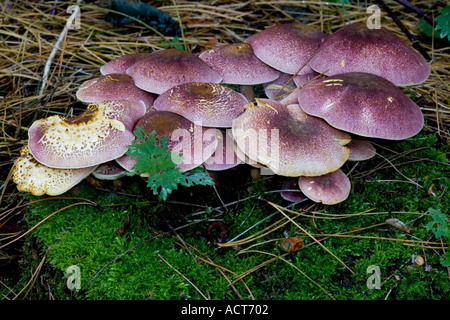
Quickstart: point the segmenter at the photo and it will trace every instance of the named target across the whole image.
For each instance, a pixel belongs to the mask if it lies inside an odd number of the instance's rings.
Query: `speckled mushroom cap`
[[[246,43],[233,43],[220,46],[206,51],[200,54],[199,58],[206,62],[209,66],[217,71],[222,77],[222,82],[227,83],[241,85],[255,85],[275,80],[279,76],[280,72],[266,64],[256,57],[250,44]]]
[[[155,99],[154,95],[139,88],[135,85],[133,79],[127,74],[114,73],[87,80],[81,85],[76,94],[77,97],[80,101],[89,103],[114,100],[137,101],[143,104],[148,111],[151,107]]]
[[[249,158],[257,161],[266,166],[276,174],[284,176],[313,176],[320,175],[339,169],[348,158],[350,152],[344,145],[350,141],[349,135],[333,128],[321,119],[310,116],[300,110],[297,105],[285,106],[275,101],[268,99],[258,99],[256,105],[251,104],[244,113],[233,121],[232,132],[239,149],[245,152]]]
[[[362,136],[396,140],[405,139],[413,136],[421,130],[424,122],[423,115],[420,108],[396,86],[384,78],[369,73],[345,73],[322,79],[314,80],[298,92],[298,99],[301,109],[311,115],[322,118],[335,128]]]
[[[109,101],[89,105],[85,112],[75,117],[69,118],[58,116],[53,116],[35,121],[29,129],[28,134],[29,138],[28,145],[33,156],[36,160],[49,167],[58,168],[82,168],[97,165],[118,158],[127,151],[127,147],[134,139],[134,135],[131,131],[135,122],[144,115],[142,105],[135,102],[123,101]]]
[[[134,53],[132,54],[127,54],[112,60],[107,63],[100,68],[100,71],[102,75],[117,73],[125,73],[128,68],[137,62],[145,58],[152,53]]]
[[[36,196],[40,196],[46,194],[52,196],[59,195],[70,189],[81,181],[91,173],[96,167],[95,166],[77,169],[57,169],[48,167],[38,162],[32,155],[27,145],[20,150],[20,157],[15,162],[12,170],[13,180],[17,185],[17,190],[29,192]]]
[[[192,53],[178,49],[166,49],[153,52],[152,54],[136,63],[127,69],[127,74],[133,78],[137,86],[142,89],[149,92],[160,94],[166,91],[176,85],[184,83],[193,82],[221,83],[222,78],[218,72],[211,68],[201,59]]]
[[[210,158],[205,161],[204,164],[205,169],[211,171],[220,171],[227,170],[233,168],[237,166],[243,162],[236,154],[236,144],[229,129],[227,130],[221,129],[217,131],[218,145],[215,151]]]
[[[190,83],[182,84],[175,86],[163,93],[155,100],[154,105],[156,110],[173,112],[178,114],[197,124],[209,127],[231,127],[232,120],[239,116],[244,110],[244,106],[249,103],[244,96],[230,88],[218,84],[210,83],[192,82]]]
[[[169,150],[173,152],[181,153],[184,160],[176,165],[182,171],[188,171],[199,166],[214,153],[218,145],[217,134],[218,129],[202,127],[197,125],[183,117],[177,114],[171,112],[154,110],[149,112],[136,123],[136,127],[143,126],[146,132],[150,133],[154,130],[157,136],[163,137],[167,137],[167,141],[169,145]],[[130,156],[126,154],[115,160],[126,170],[131,171],[136,162],[130,158]]]
[[[375,74],[384,77],[393,83],[398,86],[404,86],[422,83],[428,78],[430,71],[429,67],[425,59],[404,41],[394,33],[384,28],[378,29],[368,29],[365,23],[354,23],[345,26],[329,36],[326,39],[321,46],[319,52],[311,60],[309,65],[315,71],[320,73],[325,72],[326,75],[332,75],[350,72],[363,72]]]
[[[351,183],[347,176],[343,172],[343,171],[339,169],[324,175],[313,177],[299,177],[298,183],[301,191],[311,200],[328,205],[334,205],[347,199],[351,189]]]
[[[367,160],[375,156],[376,152],[376,150],[372,143],[370,141],[361,139],[356,139],[352,138],[352,139],[346,146],[350,151],[350,155],[348,161],[360,161]]]
[[[298,74],[310,73],[313,70],[305,63],[315,54],[325,37],[324,33],[310,26],[296,23],[290,23],[288,24],[281,24],[270,27],[247,38],[245,42],[251,45],[256,56],[265,63],[278,70],[285,73],[292,74],[297,73],[302,66],[305,65]]]

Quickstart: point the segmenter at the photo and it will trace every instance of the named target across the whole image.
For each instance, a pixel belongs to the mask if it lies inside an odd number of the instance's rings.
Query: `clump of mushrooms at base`
[[[91,174],[100,179],[118,179],[133,169],[133,161],[126,154],[127,148],[135,139],[133,131],[138,125],[167,138],[171,149],[179,145],[172,133],[178,129],[183,129],[191,134],[183,143],[183,152],[201,150],[197,157],[187,157],[178,167],[185,172],[201,165],[210,171],[227,170],[241,164],[265,169],[285,178],[286,191],[280,195],[289,202],[307,199],[329,205],[344,201],[350,193],[351,183],[341,167],[348,161],[363,161],[377,154],[369,139],[402,140],[416,135],[425,124],[421,109],[399,88],[424,82],[431,71],[425,59],[393,32],[383,29],[369,29],[362,23],[349,24],[328,36],[311,26],[293,23],[272,26],[251,36],[242,43],[225,44],[196,55],[179,49],[167,49],[146,53],[131,54],[116,58],[101,67],[101,75],[82,84],[76,97],[87,105],[86,111],[75,117],[53,116],[35,121],[29,129],[29,140],[13,168],[13,178],[19,190],[39,195],[57,195],[65,192]],[[266,97],[254,97],[254,85],[264,85]]]

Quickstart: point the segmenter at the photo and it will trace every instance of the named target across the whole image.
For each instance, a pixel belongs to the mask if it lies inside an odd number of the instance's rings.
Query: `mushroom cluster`
[[[396,140],[412,137],[422,129],[424,121],[421,109],[398,87],[422,83],[429,76],[430,70],[426,60],[390,30],[369,28],[363,23],[348,24],[329,36],[311,26],[294,23],[288,23],[270,27],[249,37],[242,43],[226,44],[203,52],[198,55],[178,49],[168,49],[147,53],[127,54],[101,66],[101,75],[82,84],[76,97],[87,105],[86,111],[75,117],[53,116],[35,121],[28,131],[29,139],[13,169],[13,176],[19,190],[31,192],[36,195],[63,193],[90,174],[100,179],[114,179],[133,169],[133,162],[125,153],[134,140],[133,129],[143,125],[148,133],[152,131],[167,139],[170,149],[182,153],[184,161],[176,165],[185,172],[201,165],[212,171],[230,169],[242,163],[271,170],[274,174],[285,177],[283,198],[290,201],[308,199],[325,204],[337,204],[348,197],[352,185],[341,167],[348,161],[361,161],[373,157],[377,153],[368,138]],[[263,85],[266,97],[255,97],[254,85]]]

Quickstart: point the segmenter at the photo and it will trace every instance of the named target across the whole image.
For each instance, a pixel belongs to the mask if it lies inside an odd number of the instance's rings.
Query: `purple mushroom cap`
[[[325,37],[324,33],[310,26],[296,23],[290,23],[286,24],[281,24],[270,27],[247,38],[245,42],[251,45],[256,56],[265,63],[282,72],[290,74],[295,74],[301,69],[298,74],[310,73],[312,70],[307,64],[308,60],[315,54]]]
[[[134,80],[127,74],[113,73],[88,80],[81,85],[76,94],[77,98],[81,101],[90,103],[96,102],[116,100],[135,101],[142,103],[148,111],[152,106],[155,99],[154,95],[139,88],[134,84]]]
[[[279,77],[280,72],[269,66],[256,57],[250,44],[246,43],[233,43],[224,45],[211,49],[200,54],[199,58],[206,62],[209,66],[217,71],[222,77],[222,82],[227,83],[241,85],[256,85],[274,80]]]
[[[127,74],[134,79],[136,86],[146,91],[158,94],[161,94],[174,86],[182,83],[195,82],[220,83],[222,78],[218,72],[213,69],[201,59],[192,53],[178,49],[166,49],[153,52],[152,54],[136,63],[127,69]]]
[[[424,119],[420,108],[396,86],[384,78],[369,73],[343,73],[326,78],[312,81],[302,89],[298,91],[298,101],[302,110],[311,115],[322,118],[335,128],[361,136],[395,140],[405,139],[416,135],[423,127]]]
[[[310,199],[314,201],[329,205],[337,204],[347,199],[351,189],[351,183],[347,176],[343,172],[343,171],[339,169],[324,175],[313,177],[299,177],[298,183],[301,191]]]
[[[362,72],[375,74],[385,78],[398,86],[403,86],[422,83],[429,77],[430,69],[425,59],[404,41],[393,32],[383,28],[379,29],[370,29],[363,23],[354,23],[345,26],[327,37],[320,47],[320,51],[312,58],[309,64],[313,70],[320,73],[325,72],[325,74],[330,76],[343,73],[352,72]]]
[[[230,88],[214,83],[191,82],[175,86],[163,93],[155,100],[154,105],[156,110],[173,112],[178,114],[197,124],[209,127],[231,127],[232,121],[244,111],[244,106],[249,103],[244,96]]]
[[[257,105],[250,104],[244,113],[233,121],[232,132],[239,149],[246,153],[249,158],[266,166],[278,175],[295,177],[300,176],[312,176],[321,175],[339,169],[348,158],[350,152],[344,145],[350,141],[349,135],[330,126],[321,119],[307,115],[295,105],[285,106],[278,102],[268,99],[257,99]]]
[[[104,75],[115,73],[126,73],[127,69],[134,64],[150,55],[152,53],[134,53],[132,54],[127,54],[110,61],[101,67],[100,70],[101,74]]]

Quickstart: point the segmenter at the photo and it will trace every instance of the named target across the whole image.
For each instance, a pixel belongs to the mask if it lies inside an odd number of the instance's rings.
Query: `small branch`
[[[399,3],[420,15],[421,17],[431,25],[434,27],[435,25],[435,23],[432,17],[429,16],[419,8],[412,4],[407,0],[394,0]]]

